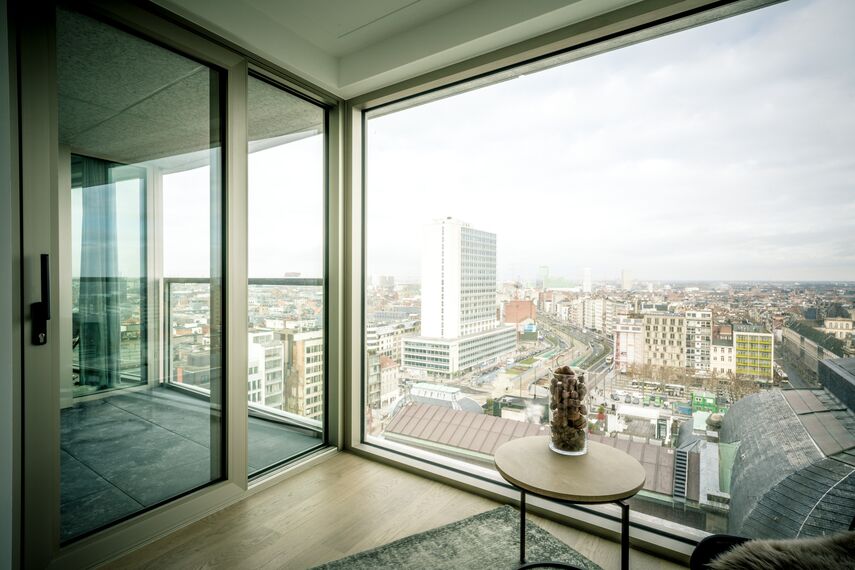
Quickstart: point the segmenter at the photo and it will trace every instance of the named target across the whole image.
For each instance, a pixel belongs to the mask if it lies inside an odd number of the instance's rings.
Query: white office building
[[[258,403],[277,409],[283,409],[284,399],[284,345],[277,339],[275,331],[251,331],[248,336],[248,397],[251,402]]]
[[[418,335],[420,330],[420,323],[415,320],[405,320],[391,323],[373,324],[366,327],[365,344],[366,351],[387,356],[400,365],[402,341],[404,337]]]
[[[475,229],[457,220],[447,218],[433,222],[425,229],[422,262],[421,337],[403,337],[403,367],[426,371],[436,376],[448,378],[473,368],[489,365],[516,349],[516,332],[513,326],[500,326],[497,316],[496,277],[496,235]]]
[[[686,311],[686,367],[701,371],[710,369],[711,340],[712,336],[712,311]]]
[[[633,283],[631,273],[626,270],[621,270],[621,286],[624,291],[631,291]]]
[[[632,366],[640,366],[644,364],[645,333],[644,324],[644,319],[639,316],[633,317],[626,316],[619,318],[614,330],[614,350],[613,354],[615,369],[625,374]]]

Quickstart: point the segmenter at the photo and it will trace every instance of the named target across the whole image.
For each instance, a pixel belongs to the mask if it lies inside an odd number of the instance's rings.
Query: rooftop
[[[786,538],[796,536],[815,536],[848,530],[855,513],[855,415],[826,390],[771,390],[750,395],[736,402],[725,416],[720,436],[723,443],[738,444],[731,477],[732,498],[729,519],[729,532],[762,538]]]
[[[400,439],[429,448],[439,446],[456,449],[459,454],[486,461],[491,461],[492,456],[499,445],[516,438],[529,436],[550,434],[548,426],[534,424],[496,417],[480,413],[458,410],[437,405],[415,403],[399,409],[386,429],[386,437],[390,439]]]
[[[492,463],[492,457],[499,446],[515,438],[550,434],[549,426],[536,424],[426,404],[413,404],[401,408],[386,428],[386,438],[396,440],[430,449],[456,452],[457,455]],[[647,475],[643,490],[671,496],[673,489],[673,450],[659,445],[651,444],[629,436],[616,438],[589,434],[589,439],[621,450],[633,456],[644,466]]]
[[[815,321],[798,321],[791,324],[787,327],[832,353],[840,357],[845,356],[844,343],[832,335],[823,332],[815,328]]]
[[[733,331],[739,333],[771,334],[765,329],[767,328],[758,325],[742,324],[738,324],[733,326]]]

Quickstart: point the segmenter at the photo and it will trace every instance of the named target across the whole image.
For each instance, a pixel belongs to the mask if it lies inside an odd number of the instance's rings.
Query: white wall
[[[6,0],[0,0],[0,88],[0,459],[0,528],[0,569],[10,569],[13,565],[12,555],[13,537],[13,460],[13,446],[15,434],[13,419],[12,331],[13,327],[12,316],[13,293],[12,238],[13,219],[12,206],[10,94],[10,78]]]

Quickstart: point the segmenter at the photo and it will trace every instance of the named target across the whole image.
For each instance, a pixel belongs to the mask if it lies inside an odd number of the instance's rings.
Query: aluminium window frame
[[[783,0],[644,0],[617,10],[546,34],[349,100],[346,107],[345,146],[348,153],[345,170],[347,237],[350,241],[346,257],[346,303],[345,328],[347,352],[346,383],[346,450],[506,503],[518,504],[518,493],[499,478],[442,455],[387,441],[380,445],[365,434],[365,396],[367,376],[365,350],[365,300],[367,181],[370,175],[366,170],[366,124],[369,113],[377,116],[595,55],[778,3]],[[632,543],[637,547],[686,564],[697,543],[707,532],[633,512],[630,529]],[[615,540],[620,532],[618,509],[608,506],[565,506],[537,498],[531,500],[531,511]]]

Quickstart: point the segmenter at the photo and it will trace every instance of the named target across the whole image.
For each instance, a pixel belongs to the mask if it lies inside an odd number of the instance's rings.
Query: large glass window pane
[[[71,257],[69,281],[61,283],[71,292],[72,347],[69,373],[61,378],[61,539],[68,542],[222,477],[222,284],[221,161],[219,71],[76,12],[60,8],[57,13],[60,169],[59,203],[68,203],[67,250]]]
[[[365,433],[371,443],[422,453],[490,475],[495,448],[512,438],[549,433],[549,371],[566,364],[586,373],[591,397],[587,407],[589,439],[627,451],[645,465],[648,483],[632,501],[632,511],[679,534],[685,527],[757,537],[812,536],[848,530],[855,513],[853,467],[855,436],[851,375],[835,363],[855,354],[852,337],[855,215],[855,36],[848,32],[855,5],[845,0],[796,0],[538,72],[522,67],[513,80],[464,86],[369,111],[366,136]]]
[[[249,287],[247,396],[249,419],[249,471],[252,476],[322,444],[325,407],[324,185],[324,109],[259,79],[250,76],[248,88],[249,155],[248,162],[248,261]]]

